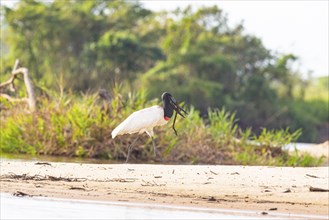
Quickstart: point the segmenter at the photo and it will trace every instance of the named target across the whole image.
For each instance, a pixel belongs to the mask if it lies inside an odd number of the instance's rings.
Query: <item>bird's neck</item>
[[[173,114],[174,109],[172,105],[169,102],[169,100],[164,100],[163,103],[164,115],[164,119],[167,121],[169,121]]]

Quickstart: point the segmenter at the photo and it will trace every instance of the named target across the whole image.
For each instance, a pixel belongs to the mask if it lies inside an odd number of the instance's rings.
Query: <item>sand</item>
[[[257,210],[263,212],[275,212],[307,214],[329,215],[328,201],[329,197],[329,192],[316,192],[310,191],[310,187],[329,190],[329,167],[306,168],[250,166],[224,166],[218,165],[214,166],[198,165],[160,165],[138,164],[94,164],[45,162],[44,163],[2,160],[1,165],[1,192],[10,193],[19,196],[37,196],[108,201],[122,201],[202,207]]]

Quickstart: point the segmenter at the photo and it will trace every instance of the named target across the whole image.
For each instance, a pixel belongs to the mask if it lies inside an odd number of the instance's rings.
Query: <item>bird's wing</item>
[[[163,108],[159,106],[153,106],[148,108],[147,108],[137,111],[133,113],[112,131],[112,138],[114,138],[118,135],[135,133],[150,129],[160,124],[158,123],[163,120],[164,114]]]

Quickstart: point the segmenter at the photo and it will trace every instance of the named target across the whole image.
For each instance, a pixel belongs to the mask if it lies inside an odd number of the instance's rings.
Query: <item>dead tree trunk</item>
[[[29,72],[27,68],[21,67],[23,68],[18,68],[19,60],[17,59],[14,66],[11,76],[6,82],[0,84],[0,91],[4,89],[5,88],[10,87],[11,92],[12,91],[16,91],[15,87],[14,82],[18,74],[22,74],[24,79],[25,86],[27,91],[27,98],[19,98],[21,99],[14,98],[4,93],[0,93],[0,97],[2,97],[12,102],[27,102],[27,103],[31,112],[35,111],[36,107],[36,103],[33,86],[29,76]]]

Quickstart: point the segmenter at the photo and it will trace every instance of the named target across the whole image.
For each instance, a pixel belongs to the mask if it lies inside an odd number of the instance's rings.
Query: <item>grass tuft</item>
[[[85,94],[79,95],[68,93],[53,94],[51,99],[47,97],[41,97],[38,101],[38,110],[34,113],[27,113],[22,104],[10,104],[3,102],[7,109],[0,112],[1,121],[0,146],[0,153],[13,154],[47,155],[88,158],[97,158],[113,160],[125,160],[128,145],[135,139],[137,135],[125,135],[112,139],[111,134],[113,129],[134,111],[160,103],[160,99],[146,101],[147,93],[143,90],[125,95],[121,93],[121,88],[119,84],[110,93],[111,101],[103,100],[96,94]],[[319,165],[324,161],[308,155],[290,154],[281,147],[295,141],[301,134],[301,129],[290,134],[289,129],[275,131],[265,129],[257,136],[251,134],[251,129],[242,130],[238,127],[236,118],[234,113],[230,113],[223,109],[208,109],[209,116],[207,119],[200,117],[200,112],[191,106],[185,119],[178,117],[176,124],[178,136],[173,135],[172,120],[165,126],[155,128],[156,142],[166,161],[170,163],[205,164],[232,164],[255,165],[306,166],[314,166]],[[132,156],[132,160],[145,162],[153,158],[152,143],[145,133],[136,143]]]

